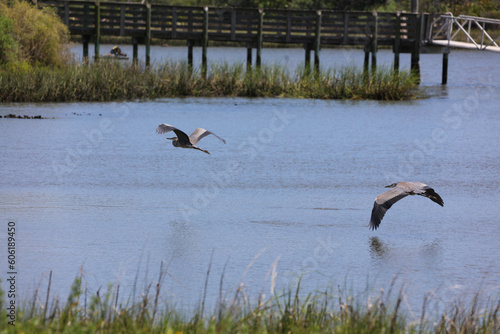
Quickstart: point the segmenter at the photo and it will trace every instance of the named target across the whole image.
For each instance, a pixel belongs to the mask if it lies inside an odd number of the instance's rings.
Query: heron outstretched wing
[[[424,196],[430,199],[434,202],[441,206],[444,206],[444,202],[440,196],[440,195],[435,192],[434,189],[431,188],[427,186],[425,187],[424,188],[425,192],[423,196]]]
[[[156,132],[159,134],[163,134],[172,131],[174,131],[177,136],[179,143],[183,145],[190,144],[190,139],[187,134],[180,130],[168,124],[164,123],[162,124],[161,124],[157,127]],[[194,144],[196,143],[191,143]]]
[[[381,222],[387,210],[395,203],[401,199],[409,195],[407,192],[400,188],[397,187],[392,189],[377,196],[375,200],[370,221],[369,227],[373,230],[377,229]]]
[[[168,124],[164,123],[162,124],[161,124],[157,127],[156,132],[159,134],[163,134],[171,131],[178,130],[178,129]]]
[[[214,133],[202,128],[196,128],[193,133],[189,136],[189,138],[192,144],[195,145],[203,138],[211,134],[212,135],[213,135],[224,143],[226,143],[226,141],[222,138],[218,136],[215,134]]]

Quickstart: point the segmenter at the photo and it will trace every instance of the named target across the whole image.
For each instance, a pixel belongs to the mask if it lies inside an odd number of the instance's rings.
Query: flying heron
[[[369,225],[370,229],[374,230],[378,228],[387,210],[395,203],[401,199],[409,195],[418,195],[427,197],[441,206],[445,205],[442,199],[431,187],[419,182],[399,182],[386,186],[386,188],[393,188],[377,196],[375,200]]]
[[[224,143],[226,143],[226,141],[220,137],[209,131],[202,128],[196,128],[193,133],[189,136],[182,131],[168,124],[164,123],[158,126],[156,130],[157,133],[160,134],[166,133],[173,130],[178,137],[168,138],[166,139],[172,140],[172,146],[177,147],[195,149],[199,150],[208,154],[210,154],[209,152],[200,148],[196,145],[201,139],[208,135],[212,134]]]

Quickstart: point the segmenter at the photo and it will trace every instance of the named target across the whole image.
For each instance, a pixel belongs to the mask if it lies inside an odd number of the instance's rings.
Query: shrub
[[[23,1],[13,0],[9,6],[0,2],[0,36],[0,47],[6,47],[6,49],[1,49],[4,62],[25,61],[32,65],[53,66],[63,66],[69,59],[70,52],[65,46],[69,41],[69,31],[52,9],[46,8],[39,10],[35,6]]]
[[[0,3],[0,64],[5,63],[16,60],[15,54],[17,45],[12,36],[12,22],[9,18],[2,15],[3,11],[3,4]]]

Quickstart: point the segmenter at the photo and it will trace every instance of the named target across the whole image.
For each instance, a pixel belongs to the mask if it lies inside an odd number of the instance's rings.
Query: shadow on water
[[[389,247],[387,243],[382,241],[379,237],[375,236],[369,239],[369,245],[370,256],[374,259],[388,259],[392,255],[403,257],[409,254],[416,254],[420,257],[428,259],[433,258],[437,256],[442,253],[441,241],[438,238],[420,245],[416,245],[417,250],[411,251],[399,250],[393,247]]]
[[[369,242],[369,246],[370,254],[373,258],[382,259],[386,258],[389,254],[389,250],[388,246],[377,237],[376,236],[374,237],[370,237]]]

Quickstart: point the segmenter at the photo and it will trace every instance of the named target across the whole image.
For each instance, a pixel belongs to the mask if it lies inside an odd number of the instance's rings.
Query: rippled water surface
[[[222,275],[225,298],[231,298],[240,282],[251,299],[261,292],[270,295],[270,273],[275,263],[277,289],[293,285],[301,275],[303,292],[342,287],[358,292],[389,287],[394,276],[404,283],[409,307],[417,312],[426,293],[442,296],[480,291],[497,293],[500,289],[500,194],[500,74],[497,54],[453,52],[450,57],[450,85],[440,87],[440,56],[422,56],[423,88],[429,98],[405,102],[299,100],[291,99],[191,98],[111,103],[24,104],[1,104],[0,115],[40,115],[46,119],[0,119],[1,158],[0,163],[0,210],[4,227],[0,239],[5,250],[7,221],[16,222],[18,290],[27,299],[38,286],[45,287],[52,270],[52,292],[64,299],[74,278],[82,272],[90,293],[109,283],[120,283],[122,295],[131,295],[135,279],[139,289],[157,278],[162,260],[168,274],[164,286],[164,300],[189,307],[196,306],[202,295],[207,272],[210,267],[207,298],[211,303],[217,299]],[[390,209],[377,232],[367,228],[375,196],[386,190],[384,186],[397,181],[421,181],[433,187],[444,200],[444,208],[420,196],[404,198]],[[228,141],[225,145],[212,136],[204,138],[198,145],[211,153],[174,148],[164,135],[155,134],[156,125],[167,122],[189,133],[197,127],[207,128]],[[290,57],[302,57],[303,50],[289,51]],[[6,271],[6,256],[0,257],[1,271]]]

